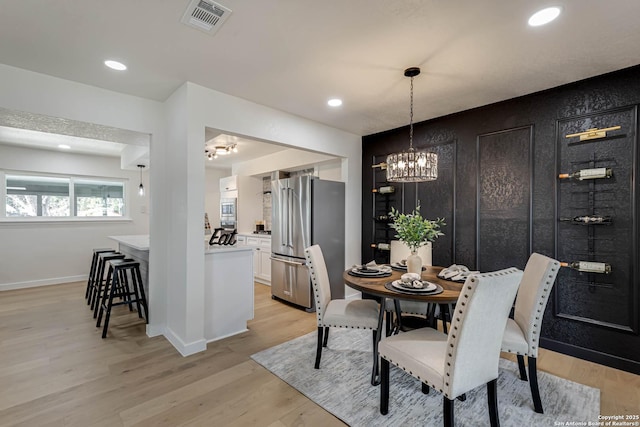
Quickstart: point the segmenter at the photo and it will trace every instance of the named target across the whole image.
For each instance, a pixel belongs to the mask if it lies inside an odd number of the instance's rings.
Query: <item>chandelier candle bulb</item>
[[[610,274],[612,270],[610,264],[600,262],[584,261],[575,261],[570,263],[566,262],[560,262],[561,267],[570,268],[582,272],[599,273]]]
[[[558,179],[572,179],[583,180],[588,179],[611,178],[613,173],[611,168],[594,168],[592,169],[584,169],[571,173],[563,173],[558,175]]]

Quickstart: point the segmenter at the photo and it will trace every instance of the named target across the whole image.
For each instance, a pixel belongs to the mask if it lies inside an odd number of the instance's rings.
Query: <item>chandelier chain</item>
[[[411,76],[410,89],[410,119],[409,140],[409,150],[412,151],[413,149],[413,95],[413,82],[414,78],[415,77]]]

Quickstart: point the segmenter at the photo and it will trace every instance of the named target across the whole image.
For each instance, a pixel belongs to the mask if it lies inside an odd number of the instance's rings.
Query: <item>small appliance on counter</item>
[[[264,229],[265,225],[264,220],[259,220],[261,221],[256,221],[255,225],[255,229],[254,233],[256,234],[260,234],[266,230]]]

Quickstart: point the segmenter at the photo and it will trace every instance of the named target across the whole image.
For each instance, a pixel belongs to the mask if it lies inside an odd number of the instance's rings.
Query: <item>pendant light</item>
[[[409,149],[400,153],[389,154],[386,161],[387,181],[392,182],[419,182],[432,181],[437,179],[437,154],[413,149],[413,81],[414,77],[420,74],[420,68],[416,67],[411,67],[404,70],[404,76],[411,78],[410,95],[410,114],[409,137]]]
[[[140,172],[140,182],[138,190],[138,195],[142,197],[143,196],[145,195],[145,191],[142,180],[142,172],[145,167],[145,165],[139,164],[136,166],[139,168]]]

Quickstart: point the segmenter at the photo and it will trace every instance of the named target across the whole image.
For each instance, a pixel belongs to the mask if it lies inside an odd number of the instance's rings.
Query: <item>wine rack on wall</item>
[[[560,317],[623,331],[638,333],[638,290],[634,284],[638,281],[637,248],[636,178],[638,165],[637,142],[637,108],[634,106],[559,120],[556,124],[557,169],[558,177],[556,188],[556,259],[569,264],[560,270],[555,287],[554,314]],[[603,133],[592,132],[591,137],[566,136],[594,129],[617,128]]]
[[[386,156],[373,156],[373,162],[372,173],[373,177],[372,200],[372,215],[371,258],[377,263],[390,263],[390,242],[394,239],[395,231],[390,225],[389,213],[392,207],[399,209],[402,204],[402,184],[390,183],[386,181],[386,167],[380,167],[386,160]]]

